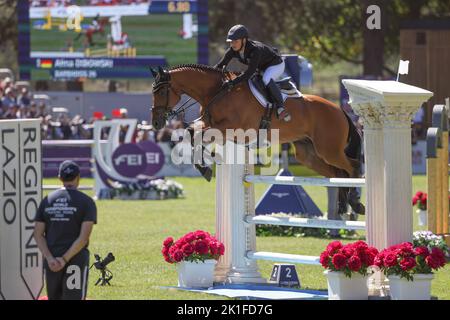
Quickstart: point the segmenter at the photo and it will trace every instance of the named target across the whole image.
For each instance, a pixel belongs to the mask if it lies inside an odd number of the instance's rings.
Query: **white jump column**
[[[366,219],[367,240],[369,244],[381,249],[394,244],[412,240],[413,224],[411,196],[412,192],[411,135],[411,124],[413,115],[418,111],[419,107],[431,97],[434,93],[417,87],[394,81],[343,80],[344,85],[349,92],[351,108],[364,120],[364,141],[366,184]]]
[[[245,164],[241,161],[237,163],[231,159],[236,155],[242,160],[246,160],[247,154],[245,147],[237,145],[231,142],[226,142],[226,152],[225,152],[227,159],[226,163],[216,165],[216,180],[221,182],[216,184],[216,235],[219,241],[223,242],[225,247],[225,254],[219,260],[215,270],[215,281],[222,283],[264,283],[267,281],[260,276],[256,262],[246,258],[247,251],[256,251],[256,238],[255,225],[244,223],[246,216],[255,214],[254,195],[254,185],[244,186],[244,176],[248,174],[253,174],[253,165]],[[223,154],[223,148],[217,146],[216,154]]]

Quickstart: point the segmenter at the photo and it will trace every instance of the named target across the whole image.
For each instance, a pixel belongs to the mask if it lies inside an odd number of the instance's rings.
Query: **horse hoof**
[[[195,167],[208,182],[210,182],[212,178],[212,169],[209,167],[204,167],[200,165],[196,164]]]
[[[202,176],[209,182],[211,181],[212,177],[212,169],[208,167],[209,168],[205,168],[204,172],[202,172]]]
[[[353,205],[351,204],[352,209],[356,214],[365,215],[365,207],[362,203],[358,202],[357,204],[353,204]]]

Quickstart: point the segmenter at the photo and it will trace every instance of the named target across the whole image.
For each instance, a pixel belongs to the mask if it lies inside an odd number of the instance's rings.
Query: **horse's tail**
[[[349,125],[348,142],[347,146],[345,149],[345,153],[350,159],[354,168],[358,171],[358,175],[361,171],[361,158],[362,138],[360,133],[356,127],[351,119],[344,110],[342,110],[347,120]]]

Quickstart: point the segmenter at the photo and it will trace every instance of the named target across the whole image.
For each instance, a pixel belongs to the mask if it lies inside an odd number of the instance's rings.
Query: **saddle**
[[[265,109],[264,115],[261,120],[259,129],[269,129],[273,110],[270,95],[265,85],[261,74],[254,74],[248,81],[249,86],[252,93],[258,101]],[[287,77],[276,81],[276,83],[280,89],[283,98],[283,102],[285,102],[287,98],[301,98],[302,94],[291,81],[291,77]]]
[[[290,97],[301,97],[302,95],[297,89],[295,85],[291,81],[291,77],[285,77],[285,78],[275,81],[279,88],[283,96],[284,101]],[[261,74],[256,74],[251,77],[249,81],[249,85],[252,90],[252,92],[259,101],[261,103],[260,99],[256,96],[254,89],[256,89],[259,94],[264,98],[266,103],[270,100],[270,96],[266,89],[263,79]],[[262,105],[265,106],[267,105]]]
[[[260,125],[260,129],[269,129],[270,125],[273,108],[272,107],[272,103],[269,92],[266,89],[266,87],[263,81],[263,76],[259,73],[255,73],[248,81],[249,88],[254,96],[261,105],[261,106],[265,108],[265,113],[261,120]],[[275,82],[279,87],[283,98],[283,102],[285,102],[287,98],[302,98],[302,93],[296,88],[295,84],[291,81],[291,77],[286,77]],[[236,74],[229,72],[224,72],[224,80],[231,80],[235,78]]]

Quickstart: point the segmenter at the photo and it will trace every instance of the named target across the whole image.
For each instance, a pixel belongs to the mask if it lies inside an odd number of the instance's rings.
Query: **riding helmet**
[[[248,38],[248,32],[247,28],[243,25],[235,25],[229,30],[227,38],[227,42],[232,42],[230,41],[240,39],[244,38]]]

